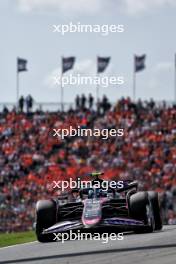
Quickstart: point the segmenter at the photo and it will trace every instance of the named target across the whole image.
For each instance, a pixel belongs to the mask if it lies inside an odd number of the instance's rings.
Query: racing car
[[[106,190],[102,187],[95,187],[97,182],[101,183],[104,181],[99,177],[103,174],[101,172],[97,172],[89,174],[94,177],[92,181],[93,182],[92,186],[86,188],[71,190],[79,199],[75,199],[71,201],[65,201],[63,204],[60,197],[48,200],[39,200],[36,205],[36,235],[39,242],[49,242],[53,241],[53,233],[62,233],[70,231],[83,230],[107,230],[133,231],[136,233],[148,233],[162,229],[162,222],[160,212],[160,206],[157,192],[151,191],[138,191],[138,181],[124,181],[123,187],[114,189],[109,186]]]

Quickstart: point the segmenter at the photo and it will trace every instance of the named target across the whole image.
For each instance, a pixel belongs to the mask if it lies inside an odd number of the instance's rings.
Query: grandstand
[[[0,217],[1,221],[0,230],[8,232],[31,229],[35,220],[35,204],[38,199],[50,197],[52,195],[57,195],[52,188],[52,180],[64,180],[70,177],[75,178],[94,170],[104,170],[106,179],[133,179],[140,180],[140,189],[153,189],[160,193],[161,202],[164,222],[171,224],[176,222],[176,106],[164,102],[161,104],[157,104],[153,101],[139,101],[135,103],[128,98],[123,98],[112,106],[96,110],[95,107],[91,109],[85,105],[85,107],[75,108],[73,106],[64,112],[54,110],[50,112],[39,109],[28,112],[17,112],[13,109],[8,107],[0,113]],[[53,137],[52,133],[52,129],[57,127],[64,128],[71,125],[73,126],[82,126],[88,128],[99,127],[100,129],[107,128],[117,128],[122,127],[125,131],[125,136],[119,139],[112,137],[105,141],[101,138],[81,137],[68,137],[63,140]]]

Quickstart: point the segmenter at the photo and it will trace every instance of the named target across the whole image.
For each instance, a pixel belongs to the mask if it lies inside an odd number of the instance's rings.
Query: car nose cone
[[[88,199],[85,201],[84,208],[82,216],[82,223],[83,223],[85,227],[91,227],[96,225],[101,221],[102,215],[102,210],[100,201],[96,199]]]

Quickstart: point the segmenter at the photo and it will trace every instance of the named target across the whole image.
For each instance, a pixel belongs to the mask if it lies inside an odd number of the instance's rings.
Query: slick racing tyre
[[[52,200],[39,200],[36,205],[36,235],[39,242],[49,242],[53,241],[53,234],[42,234],[42,231],[47,228],[48,228],[56,223],[56,203]]]
[[[150,201],[149,196],[147,192],[138,192],[130,196],[130,200],[129,205],[130,205],[129,212],[130,210],[130,215],[133,219],[140,220],[144,222],[145,226],[140,226],[136,227],[134,231],[137,233],[149,233],[154,231],[155,229],[155,221],[154,217],[152,204]]]
[[[158,196],[158,193],[153,191],[149,191],[148,193],[150,201],[151,201],[153,209],[154,216],[155,222],[155,230],[161,230],[163,225],[162,226],[162,221],[161,217],[160,208]]]

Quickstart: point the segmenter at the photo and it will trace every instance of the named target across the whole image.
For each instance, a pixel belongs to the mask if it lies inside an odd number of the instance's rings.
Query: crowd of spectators
[[[26,110],[28,114],[31,110],[32,112],[33,104],[34,100],[31,95],[29,95],[25,98],[22,96],[19,98],[18,107],[21,112],[25,111],[24,110],[24,106],[26,105]]]
[[[146,190],[150,189],[158,191],[160,194],[164,222],[170,224],[176,223],[176,106],[168,106],[164,103],[161,105],[156,105],[154,101],[132,103],[129,98],[122,98],[115,106],[104,109],[102,112],[94,110],[92,107],[78,107],[67,112],[58,112],[52,113],[39,111],[26,113],[13,111],[7,111],[0,113],[0,231],[18,231],[30,229],[34,225],[35,209],[35,204],[37,200],[59,194],[52,187],[53,180],[65,180],[71,177],[74,179],[87,173],[96,170],[100,170],[105,172],[105,179],[137,179],[140,183],[140,188]],[[101,138],[85,137],[67,137],[63,140],[53,136],[53,128],[66,128],[72,125],[73,127],[96,128],[102,129],[105,128],[123,128],[126,134],[122,137],[111,137],[106,140]]]
[[[83,93],[81,96],[77,95],[75,99],[75,101],[76,109],[79,110],[85,111],[88,107],[89,110],[91,110],[96,106],[97,113],[104,113],[111,108],[111,105],[106,95],[103,95],[103,97],[101,101],[98,97],[97,100],[97,102],[95,102],[94,97],[90,93],[87,98]]]

